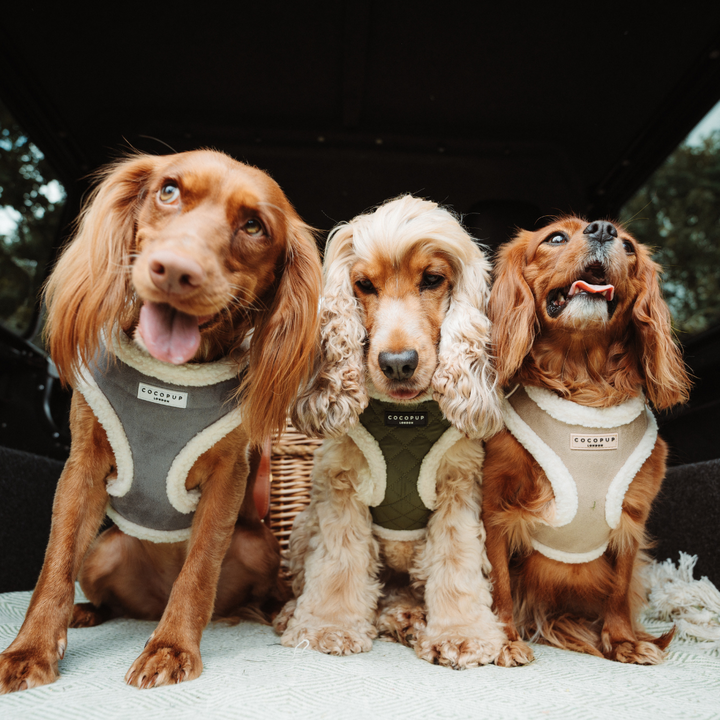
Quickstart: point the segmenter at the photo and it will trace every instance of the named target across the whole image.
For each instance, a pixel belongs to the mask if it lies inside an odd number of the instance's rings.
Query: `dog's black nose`
[[[406,380],[412,377],[418,364],[419,358],[418,353],[414,350],[406,350],[399,353],[387,352],[381,352],[378,356],[378,361],[380,368],[387,378],[393,380]]]
[[[605,221],[596,221],[588,224],[582,232],[590,237],[588,238],[598,242],[610,242],[619,236],[617,230],[611,222]]]

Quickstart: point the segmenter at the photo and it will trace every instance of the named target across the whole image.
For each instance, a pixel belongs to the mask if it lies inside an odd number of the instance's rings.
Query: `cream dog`
[[[295,646],[306,640],[313,649],[339,655],[368,651],[378,632],[415,648],[419,658],[459,669],[493,662],[507,640],[493,612],[483,526],[480,521],[483,446],[479,440],[502,428],[494,373],[487,354],[490,326],[484,311],[488,295],[488,261],[451,213],[431,202],[405,195],[334,229],[326,251],[320,358],[311,385],[300,399],[294,423],[307,434],[323,434],[328,438],[316,454],[311,505],[297,517],[290,543],[289,567],[297,600],[290,601],[274,624],[285,646]]]

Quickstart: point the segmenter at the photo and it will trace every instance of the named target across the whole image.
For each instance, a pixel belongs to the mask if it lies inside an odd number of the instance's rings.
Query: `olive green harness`
[[[394,404],[371,398],[368,406],[360,416],[360,424],[350,432],[350,436],[363,452],[368,462],[373,480],[373,495],[366,497],[375,525],[390,531],[418,531],[425,528],[434,506],[437,467],[444,453],[463,435],[445,419],[437,402],[430,400],[413,406]]]

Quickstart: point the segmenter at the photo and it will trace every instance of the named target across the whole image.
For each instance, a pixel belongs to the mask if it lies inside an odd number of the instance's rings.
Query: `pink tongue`
[[[150,302],[145,302],[141,308],[138,329],[147,348],[151,355],[157,359],[178,365],[190,361],[197,351],[200,341],[200,335],[198,327],[198,318],[178,311],[166,304]]]
[[[568,297],[571,297],[581,291],[593,294],[603,294],[608,302],[614,298],[614,286],[610,285],[591,285],[582,280],[578,280],[573,283],[568,293]]]

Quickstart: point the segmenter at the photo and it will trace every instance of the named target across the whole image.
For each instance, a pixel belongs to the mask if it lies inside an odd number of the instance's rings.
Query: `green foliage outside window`
[[[22,335],[31,329],[36,299],[56,235],[66,192],[41,152],[28,138],[5,107],[0,102],[0,323]]]
[[[696,334],[720,322],[720,131],[716,131],[697,145],[681,144],[621,211],[621,220],[636,238],[654,248],[654,257],[664,268],[663,291],[672,313],[676,329],[682,333]]]

